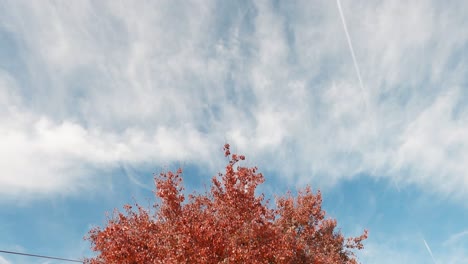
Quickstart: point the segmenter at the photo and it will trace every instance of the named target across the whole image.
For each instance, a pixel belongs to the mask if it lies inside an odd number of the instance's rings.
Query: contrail
[[[355,54],[351,39],[348,30],[346,21],[343,12],[341,5],[340,0],[337,0],[337,4],[346,37],[352,58],[356,72],[359,81],[359,85],[363,102],[366,109],[366,114],[368,118],[371,123],[373,135],[377,138],[378,134],[375,116],[376,113],[371,109],[368,99],[367,94],[365,90],[360,71]],[[370,173],[374,175],[377,169],[377,165],[374,161],[374,165]],[[374,141],[374,147],[377,151],[377,145]]]
[[[341,5],[340,0],[337,0],[337,4],[341,18],[343,25],[348,44],[350,50],[354,65],[356,71],[360,86],[361,91],[365,105],[366,105],[367,111],[370,111],[369,104],[366,95],[359,67],[356,58],[353,46],[352,45],[351,39],[348,31],[347,26],[342,9]]]
[[[437,264],[434,257],[432,252],[429,246],[425,240],[424,238],[423,241],[431,257],[434,264]]]

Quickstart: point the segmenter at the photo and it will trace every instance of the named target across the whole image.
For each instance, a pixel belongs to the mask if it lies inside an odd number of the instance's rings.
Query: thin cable
[[[40,255],[24,253],[10,251],[0,250],[0,253],[11,254],[15,255],[19,255],[33,257],[49,259],[59,260],[73,262],[80,263],[84,263],[84,261],[70,259],[55,257]]]

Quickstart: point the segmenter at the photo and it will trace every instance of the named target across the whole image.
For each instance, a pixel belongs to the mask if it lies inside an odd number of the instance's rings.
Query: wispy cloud
[[[153,191],[153,185],[148,185],[143,183],[137,178],[136,174],[131,167],[124,163],[122,163],[121,166],[124,173],[132,183],[136,185],[141,188],[151,191]]]
[[[12,262],[10,262],[4,258],[5,257],[0,256],[0,264],[9,264]]]
[[[444,246],[449,246],[454,244],[460,240],[465,237],[467,237],[467,242],[468,240],[468,230],[463,230],[465,231],[462,231],[452,235],[445,241],[443,243]]]
[[[287,183],[306,182],[324,186],[362,174],[389,178],[402,189],[408,184],[415,184],[427,191],[460,198],[467,198],[467,172],[468,143],[465,136],[468,130],[466,96],[466,54],[465,50],[467,18],[462,11],[467,3],[459,2],[440,6],[432,1],[415,1],[405,5],[398,1],[353,4],[303,1],[297,4],[259,2],[254,4],[205,2],[203,6],[191,1],[180,6],[172,2],[150,2],[134,5],[110,2],[92,2],[33,4],[6,2],[1,10],[0,33],[7,52],[1,53],[0,88],[0,162],[4,172],[0,177],[1,195],[23,197],[22,193],[69,193],[66,186],[80,188],[92,185],[95,172],[100,170],[113,171],[123,162],[132,166],[147,162],[156,164],[180,161],[197,163],[215,170],[220,163],[215,158],[225,138],[256,160],[259,166],[273,171]],[[372,103],[372,119],[363,118],[363,97]],[[379,128],[378,135],[373,134],[374,126]]]

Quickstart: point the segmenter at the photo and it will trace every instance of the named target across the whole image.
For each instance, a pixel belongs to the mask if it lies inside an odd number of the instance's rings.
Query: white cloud
[[[403,184],[414,184],[442,194],[465,198],[468,185],[465,165],[468,154],[466,133],[468,128],[466,106],[466,33],[467,19],[463,12],[464,1],[441,6],[433,0],[408,3],[401,1],[384,1],[377,3],[342,1],[342,7],[360,68],[370,107],[365,107],[337,7],[333,1],[312,3],[305,1],[297,4],[260,2],[248,6],[238,3],[195,2],[150,2],[128,5],[121,2],[95,2],[23,4],[15,2],[5,3],[0,15],[0,32],[14,43],[0,65],[0,160],[3,171],[0,181],[1,195],[16,196],[23,192],[44,194],[69,191],[66,186],[85,187],[94,169],[112,169],[120,162],[136,165],[143,162],[163,163],[180,160],[198,162],[211,168],[219,166],[220,146],[226,139],[264,168],[276,171],[286,180],[328,184],[363,173],[378,177],[389,177]]]
[[[1,256],[0,257],[0,264],[9,264],[12,262],[10,262]]]
[[[458,243],[462,241],[467,241],[468,243],[468,230],[464,230],[464,231],[459,232],[452,235],[445,241],[443,243],[444,246],[450,246],[452,247]]]
[[[3,172],[0,178],[2,194],[18,193],[51,192],[58,191],[67,192],[77,187],[83,187],[78,184],[87,178],[87,174],[91,173],[87,166],[115,167],[121,161],[136,163],[155,160],[161,163],[180,160],[196,160],[207,158],[210,148],[204,136],[189,126],[169,130],[165,127],[159,127],[153,134],[145,131],[128,129],[120,134],[100,131],[99,129],[84,129],[81,125],[65,121],[61,123],[55,123],[44,117],[37,120],[30,116],[24,116],[24,120],[15,119],[15,123],[2,131],[0,158]]]
[[[460,119],[455,117],[455,109],[459,95],[458,93],[452,93],[438,98],[432,105],[428,107],[416,118],[407,126],[405,131],[401,135],[401,143],[396,153],[396,160],[394,163],[398,172],[404,169],[410,169],[412,177],[403,180],[430,186],[437,190],[446,193],[450,193],[453,189],[458,194],[467,195],[461,190],[456,190],[463,186],[467,185],[465,172],[468,168],[465,161],[468,159],[468,137],[466,137],[468,130],[468,124],[465,116]]]

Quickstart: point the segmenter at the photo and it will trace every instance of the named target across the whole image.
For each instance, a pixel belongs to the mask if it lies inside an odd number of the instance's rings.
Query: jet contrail
[[[356,72],[359,81],[359,85],[363,102],[366,109],[366,114],[372,124],[371,123],[372,128],[373,136],[378,136],[378,130],[376,125],[375,112],[370,108],[370,104],[368,100],[367,94],[365,90],[360,71],[355,54],[351,39],[348,30],[346,21],[343,12],[341,5],[340,0],[337,0],[337,4],[346,37],[352,58]],[[374,161],[374,165],[370,173],[374,175],[377,169],[377,165]],[[374,145],[375,149],[377,149],[377,145],[375,142]]]
[[[356,71],[360,86],[361,91],[365,105],[366,105],[367,111],[370,111],[369,105],[364,88],[363,82],[361,76],[360,70],[356,59],[354,49],[352,45],[351,39],[348,31],[347,26],[342,9],[341,5],[340,0],[337,0],[337,4],[341,18],[343,25],[348,44],[350,50],[354,65]]]
[[[434,257],[432,252],[429,246],[425,240],[426,239],[423,239],[424,245],[425,243],[426,248],[428,251],[431,257],[434,264],[437,264]]]

